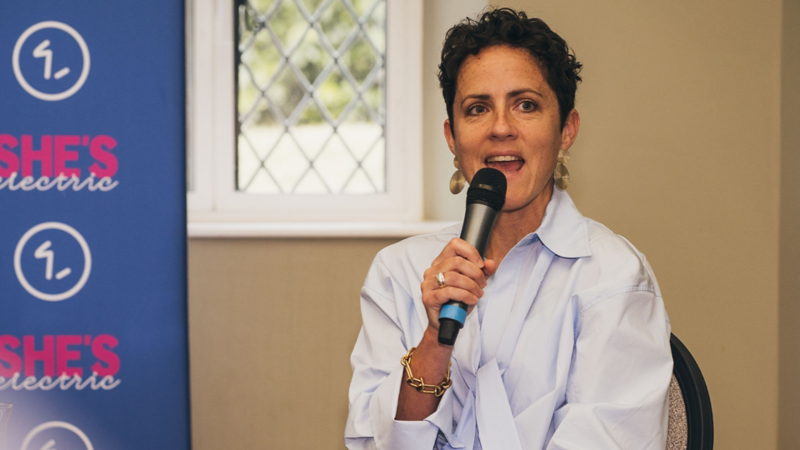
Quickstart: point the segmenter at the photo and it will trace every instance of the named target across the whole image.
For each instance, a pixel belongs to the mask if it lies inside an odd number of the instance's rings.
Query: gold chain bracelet
[[[410,366],[411,361],[411,357],[416,347],[412,347],[406,355],[401,358],[401,363],[404,367],[407,376],[406,381],[410,386],[415,388],[418,392],[429,394],[433,394],[437,397],[441,397],[447,389],[451,386],[452,382],[450,377],[451,373],[450,370],[451,364],[450,362],[444,380],[437,385],[433,385],[425,384],[423,378],[415,378],[412,373]]]

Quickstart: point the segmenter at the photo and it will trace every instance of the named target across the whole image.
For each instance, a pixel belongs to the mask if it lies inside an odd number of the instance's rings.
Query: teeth
[[[487,158],[487,162],[497,162],[512,161],[521,160],[523,159],[515,156],[497,156],[493,157]]]

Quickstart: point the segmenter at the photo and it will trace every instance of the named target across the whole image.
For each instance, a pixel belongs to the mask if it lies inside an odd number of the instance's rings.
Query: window
[[[195,0],[189,4],[188,51],[189,127],[189,222],[292,222],[375,221],[413,222],[421,220],[421,0]]]
[[[254,2],[238,0],[236,77],[237,87],[237,190],[251,193],[328,194],[385,193],[385,80],[386,0],[325,1],[321,0],[285,1],[261,0]]]

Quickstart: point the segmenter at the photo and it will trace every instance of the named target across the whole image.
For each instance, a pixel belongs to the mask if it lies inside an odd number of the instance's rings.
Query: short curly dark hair
[[[527,50],[538,64],[548,84],[557,97],[562,129],[570,111],[574,108],[577,83],[581,81],[579,74],[582,67],[562,37],[551,30],[545,22],[537,18],[528,18],[525,12],[506,8],[486,10],[478,20],[467,18],[447,31],[441,55],[441,62],[439,66],[439,79],[452,129],[453,125],[453,107],[459,70],[465,59],[471,55],[476,55],[485,48],[500,45],[504,45]]]

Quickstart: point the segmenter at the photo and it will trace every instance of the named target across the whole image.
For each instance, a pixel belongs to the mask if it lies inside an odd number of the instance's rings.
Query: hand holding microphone
[[[497,266],[492,262],[487,260],[485,266],[483,259],[495,220],[505,201],[506,187],[506,179],[502,172],[491,168],[483,168],[477,172],[473,178],[467,193],[467,209],[460,239],[453,239],[436,259],[425,273],[425,281],[423,285],[423,302],[427,306],[430,323],[439,323],[438,341],[443,344],[453,345],[459,330],[462,328],[469,308],[475,305],[483,294],[482,288],[486,285],[485,277],[493,274]],[[438,311],[438,317],[431,315]]]

